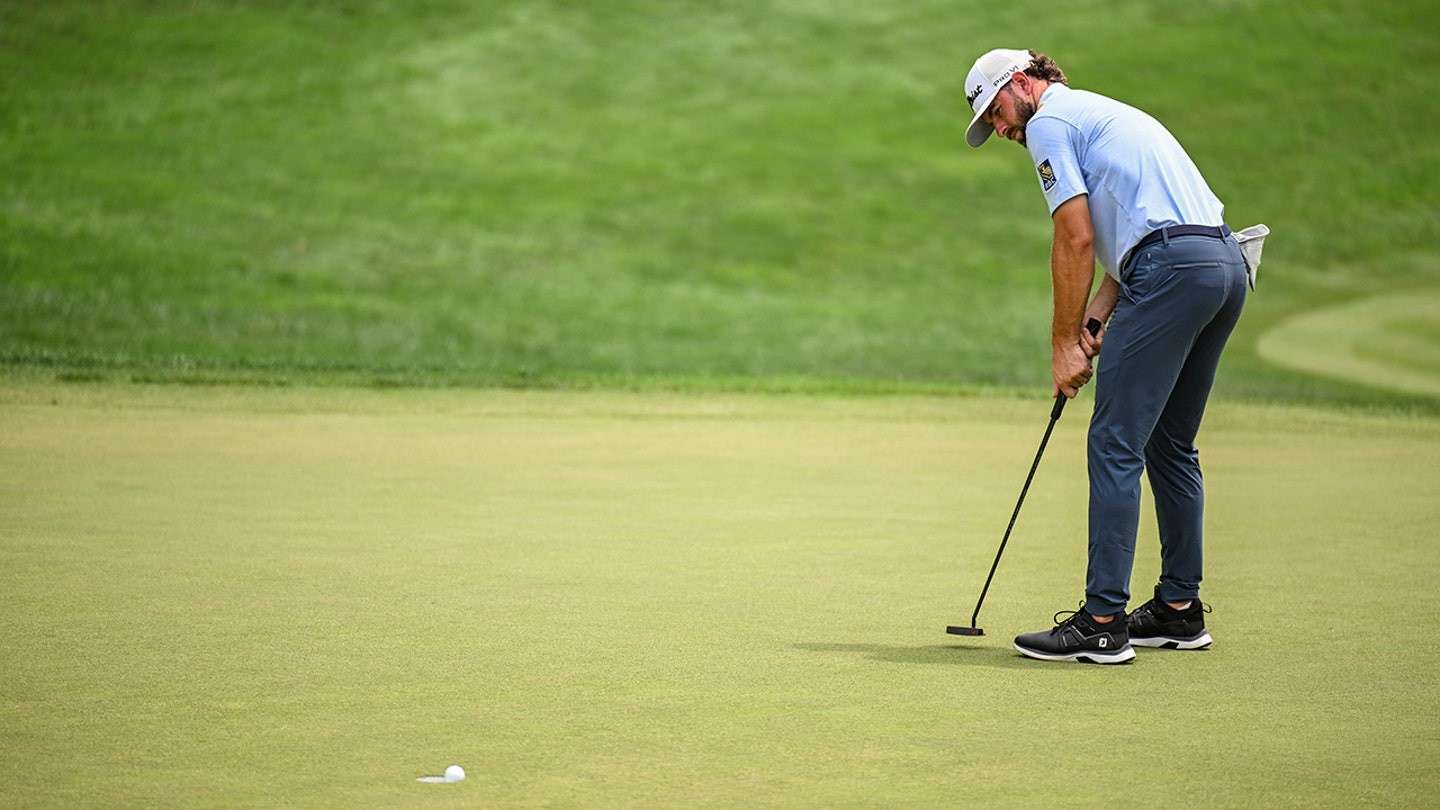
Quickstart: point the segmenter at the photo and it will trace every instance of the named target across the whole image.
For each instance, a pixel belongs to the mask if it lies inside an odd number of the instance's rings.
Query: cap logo
[[[1018,73],[1025,71],[1033,61],[1029,51],[996,49],[986,53],[976,60],[967,74],[962,88],[968,104],[974,115],[966,129],[966,141],[972,147],[978,147],[994,133],[994,126],[983,119],[1001,90]]]
[[[1017,73],[1023,70],[1023,66],[1017,64],[1009,67],[993,78],[985,76],[979,68],[971,71],[970,80],[981,80],[973,89],[966,93],[967,103],[974,109],[976,100],[988,90],[997,91],[1002,87]]]

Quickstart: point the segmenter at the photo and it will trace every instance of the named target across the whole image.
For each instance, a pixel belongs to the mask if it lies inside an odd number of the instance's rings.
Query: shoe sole
[[[1024,647],[1017,643],[1013,647],[1022,655],[1039,660],[1057,662],[1069,662],[1111,665],[1128,663],[1136,657],[1135,652],[1128,645],[1112,653],[1102,653],[1094,651],[1083,651],[1062,654],[1042,652]]]
[[[1199,635],[1187,638],[1168,637],[1162,636],[1144,638],[1130,637],[1130,645],[1154,648],[1186,650],[1197,650],[1209,647],[1214,642],[1207,631],[1202,631]]]

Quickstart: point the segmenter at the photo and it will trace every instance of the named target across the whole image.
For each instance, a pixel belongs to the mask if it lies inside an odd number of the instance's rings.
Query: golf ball
[[[458,782],[464,780],[466,775],[464,769],[458,765],[451,765],[445,769],[444,777],[447,782]]]

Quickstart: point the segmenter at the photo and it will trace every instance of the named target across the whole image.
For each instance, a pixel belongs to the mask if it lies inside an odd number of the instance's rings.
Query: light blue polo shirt
[[[1096,258],[1107,273],[1119,279],[1121,259],[1147,234],[1164,226],[1184,224],[1216,226],[1223,224],[1224,207],[1176,139],[1157,120],[1142,111],[1099,94],[1053,84],[1042,95],[1040,107],[1026,127],[1026,141],[1051,213],[1069,198],[1088,193]]]

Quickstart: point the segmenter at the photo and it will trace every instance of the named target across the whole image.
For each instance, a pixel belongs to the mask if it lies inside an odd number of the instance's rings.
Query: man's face
[[[998,136],[1012,140],[1023,146],[1025,145],[1025,128],[1037,110],[1037,106],[1027,98],[1022,97],[1013,90],[1013,83],[1005,86],[995,97],[982,119],[993,127]]]

